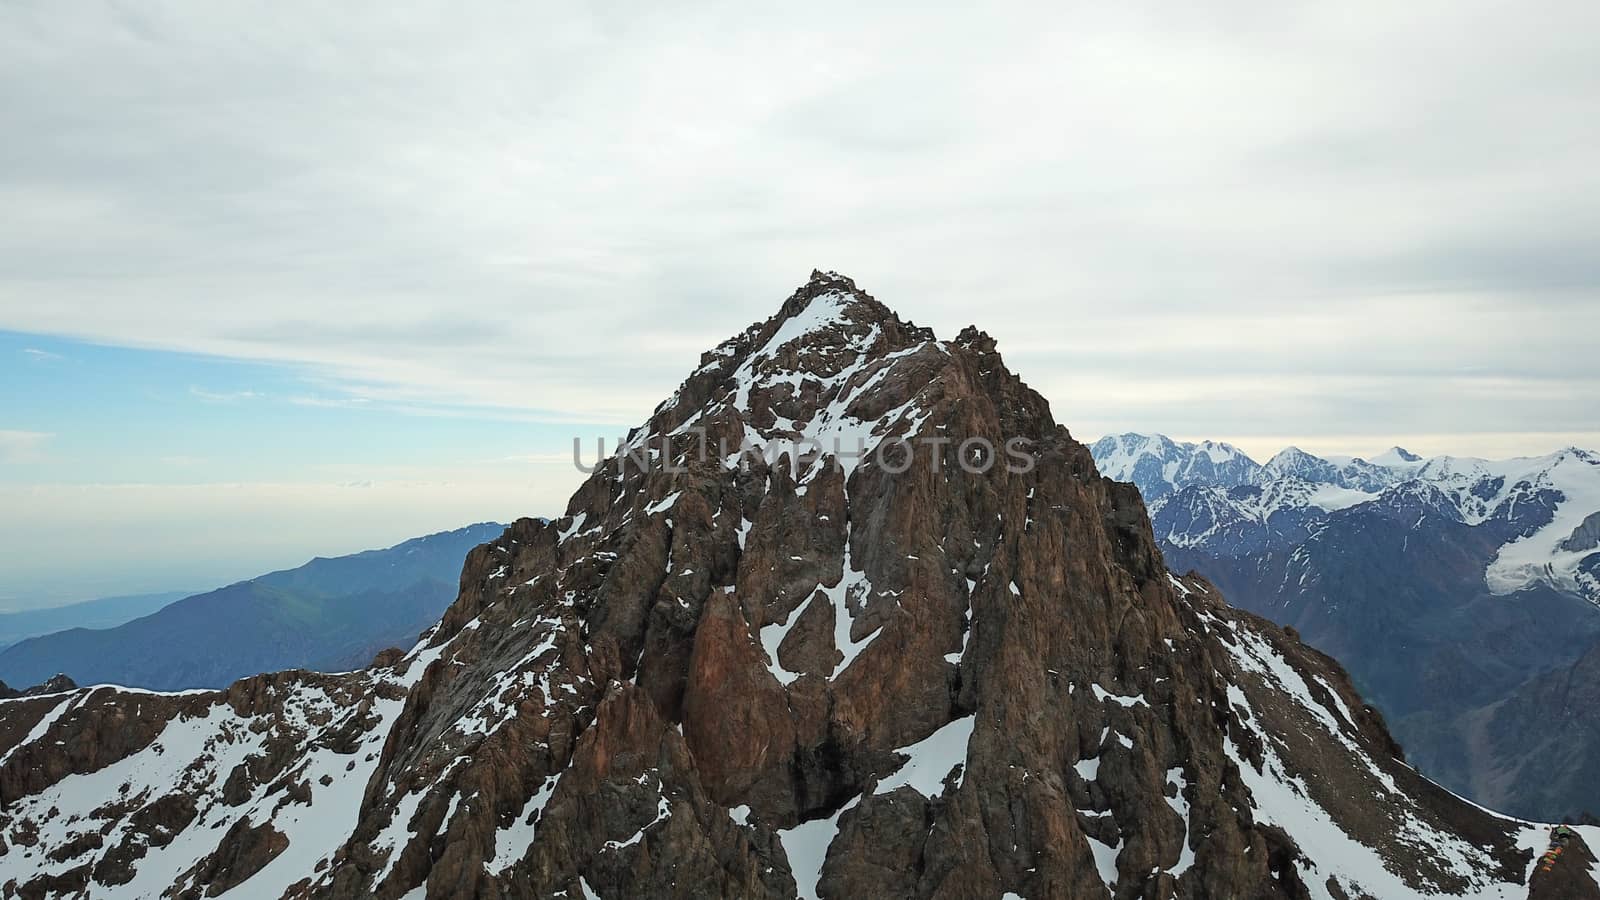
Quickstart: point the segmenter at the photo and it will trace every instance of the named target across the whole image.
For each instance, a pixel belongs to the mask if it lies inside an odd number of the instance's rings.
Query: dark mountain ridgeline
[[[58,606],[0,613],[0,649],[29,638],[40,636],[76,627],[95,629],[110,628],[154,612],[175,601],[190,595],[190,592],[162,592],[101,598]]]
[[[222,687],[243,676],[294,668],[337,672],[364,666],[383,648],[409,645],[432,624],[457,595],[459,566],[470,549],[498,534],[504,526],[486,523],[407,541],[392,548],[324,559],[180,600],[151,614],[110,629],[73,629],[27,640],[0,652],[0,678],[12,684],[33,684],[62,672],[81,684],[114,684],[158,690]]]

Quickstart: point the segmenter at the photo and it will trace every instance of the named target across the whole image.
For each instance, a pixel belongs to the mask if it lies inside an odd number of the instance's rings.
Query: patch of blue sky
[[[0,465],[0,483],[191,483],[376,477],[420,467],[439,468],[512,464],[524,456],[570,452],[572,437],[615,436],[617,426],[541,422],[537,413],[467,405],[449,406],[382,399],[363,386],[340,383],[301,367],[114,346],[0,330],[0,430],[40,436],[31,452]]]

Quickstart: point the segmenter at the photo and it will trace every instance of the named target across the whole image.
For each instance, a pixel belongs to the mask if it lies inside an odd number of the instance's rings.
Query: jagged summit
[[[1208,441],[1200,443],[1178,442],[1164,435],[1124,434],[1104,436],[1090,448],[1101,471],[1109,477],[1138,484],[1145,490],[1147,500],[1153,502],[1161,497],[1193,484],[1224,484],[1230,486],[1254,483],[1262,467],[1237,448],[1227,443]]]
[[[776,336],[780,345],[789,339],[832,330],[868,327],[890,319],[899,319],[890,309],[856,286],[852,279],[833,272],[813,271],[811,277],[785,301],[773,317],[752,327],[767,335],[769,341]]]
[[[945,394],[955,351],[965,351],[975,358],[998,358],[994,339],[974,326],[964,329],[954,342],[940,342],[932,330],[904,320],[842,275],[814,270],[811,279],[786,300],[775,315],[745,330],[702,357],[701,365],[655,413],[650,422],[628,435],[629,449],[695,433],[701,446],[717,446],[723,457],[744,444],[760,449],[805,441],[849,469],[885,438],[903,438],[916,430],[916,416]],[[982,372],[982,376],[1021,384],[1000,365]],[[974,372],[963,375],[960,390],[969,389]]]
[[[12,688],[3,681],[0,681],[0,700],[22,697],[42,696],[76,690],[78,686],[73,680],[63,673],[59,673],[35,686],[20,690]]]
[[[831,271],[813,270],[809,279],[784,301],[774,315],[749,327],[702,357],[702,364],[714,363],[719,358],[735,357],[770,344],[775,348],[797,338],[813,335],[836,337],[838,332],[856,333],[879,325],[893,336],[904,334],[906,340],[933,340],[932,332],[901,320],[891,309],[857,286],[851,278]]]
[[[34,893],[160,883],[174,892],[305,898],[789,897],[1274,898],[1476,896],[1520,899],[1536,831],[1465,805],[1417,776],[1336,664],[1262,621],[1230,609],[1202,579],[1167,572],[1136,489],[1101,477],[1091,458],[974,327],[948,342],[899,318],[839,276],[819,273],[774,315],[717,348],[616,454],[600,461],[556,522],[524,519],[467,557],[457,602],[419,644],[393,665],[345,676],[263,675],[219,695],[162,698],[113,692],[29,705],[11,726],[0,831],[35,857],[0,856],[0,880]],[[148,723],[106,752],[74,755],[59,740],[106,732],[132,709]],[[79,777],[129,786],[125,801],[86,809]],[[149,772],[183,772],[179,797],[164,797]],[[985,442],[997,452],[985,467],[968,455]]]
[[[1373,457],[1367,461],[1377,465],[1390,466],[1422,462],[1422,457],[1396,445]]]
[[[776,315],[779,320],[795,317],[804,312],[812,300],[820,296],[840,296],[849,298],[851,302],[871,309],[873,318],[881,318],[894,315],[889,309],[857,286],[853,279],[837,272],[814,269],[806,283],[800,286],[784,303]]]

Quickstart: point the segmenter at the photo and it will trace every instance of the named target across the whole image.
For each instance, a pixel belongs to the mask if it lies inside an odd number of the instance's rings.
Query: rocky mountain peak
[[[748,429],[752,437],[797,439],[804,436],[806,426],[850,387],[862,384],[858,376],[879,371],[902,355],[935,348],[934,333],[904,320],[844,276],[815,270],[810,280],[791,295],[771,318],[752,326],[702,356],[701,365],[658,410],[650,422],[630,435],[630,445],[673,434],[697,422],[730,439],[735,448]],[[842,410],[833,410],[835,421]]]
[[[1267,466],[1289,467],[1320,459],[1296,446],[1291,445],[1281,450],[1268,460]]]
[[[76,690],[78,685],[65,674],[59,673],[33,687],[20,690],[11,687],[4,682],[0,680],[0,700],[21,697],[30,697],[43,696]]]
[[[891,311],[857,286],[853,279],[837,272],[814,269],[807,281],[803,284],[784,302],[776,316],[779,320],[792,318],[801,315],[816,297],[830,295],[848,297],[851,303],[871,308],[871,317],[880,318],[893,315]]]
[[[956,339],[956,344],[970,349],[978,353],[985,354],[997,352],[997,342],[989,335],[975,326],[969,325],[960,332]]]
[[[522,520],[467,557],[457,601],[420,644],[388,667],[310,682],[297,673],[248,679],[221,697],[141,698],[110,693],[87,710],[33,707],[9,731],[27,766],[0,758],[0,831],[54,861],[35,870],[0,856],[0,874],[28,897],[60,884],[161,883],[183,897],[247,886],[252,895],[295,898],[796,897],[1257,898],[1523,896],[1528,831],[1444,794],[1403,764],[1384,726],[1336,664],[1265,622],[1229,608],[1205,580],[1167,571],[1137,489],[1100,477],[1091,458],[974,327],[948,343],[896,316],[841,276],[818,272],[772,317],[717,347],[617,453],[599,462],[557,521]],[[97,734],[130,707],[182,728],[182,743],[153,726],[101,757],[62,759],[64,729]],[[137,778],[160,755],[185,781],[170,824],[122,839],[162,798]],[[120,806],[70,810],[69,771],[134,786]]]
[[[1292,477],[1308,480],[1321,480],[1332,479],[1337,468],[1329,462],[1296,446],[1289,446],[1275,454],[1263,467],[1261,474],[1263,478]]]

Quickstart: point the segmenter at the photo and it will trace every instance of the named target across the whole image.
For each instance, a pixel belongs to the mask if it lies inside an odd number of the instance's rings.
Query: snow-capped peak
[[[1366,461],[1381,466],[1396,466],[1421,462],[1422,457],[1397,445],[1391,447],[1382,453],[1372,457]]]
[[[1290,477],[1317,483],[1343,484],[1337,473],[1337,467],[1329,461],[1294,446],[1290,446],[1276,454],[1267,462],[1259,475],[1259,479],[1263,482],[1278,478]]]
[[[1136,483],[1149,501],[1192,484],[1231,486],[1252,483],[1261,466],[1232,444],[1208,440],[1197,443],[1179,442],[1161,434],[1124,433],[1102,437],[1090,449],[1102,474],[1112,479]]]
[[[1204,453],[1215,463],[1223,463],[1242,458],[1247,458],[1244,453],[1232,445],[1224,442],[1216,442],[1209,440],[1204,440],[1196,446],[1199,451]]]

